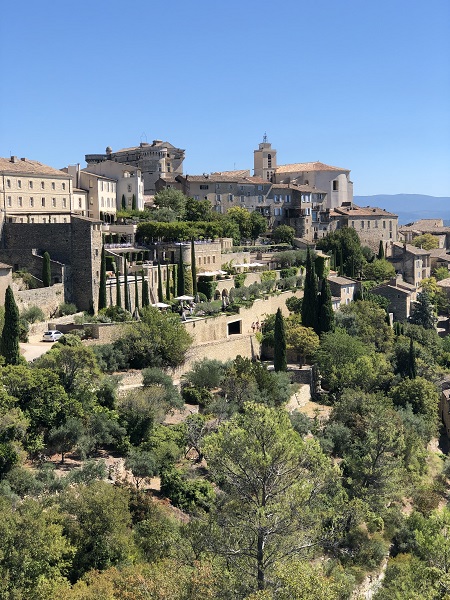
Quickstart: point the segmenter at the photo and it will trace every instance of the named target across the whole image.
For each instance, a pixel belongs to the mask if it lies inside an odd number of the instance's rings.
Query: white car
[[[59,340],[63,335],[63,333],[57,330],[50,330],[52,331],[48,331],[44,332],[43,337],[43,341],[54,342]]]

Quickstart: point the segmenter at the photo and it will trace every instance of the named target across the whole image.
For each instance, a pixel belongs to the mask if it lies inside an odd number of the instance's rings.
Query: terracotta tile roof
[[[336,283],[340,285],[350,285],[358,283],[355,280],[348,278],[340,276],[328,276],[328,281]]]
[[[43,164],[39,162],[26,159],[17,159],[17,157],[13,163],[10,158],[0,158],[0,173],[7,174],[19,174],[37,176],[43,175],[62,178],[66,179],[69,178],[68,174],[49,166]]]
[[[210,174],[212,175],[220,176],[233,177],[249,177],[250,175],[250,171],[249,169],[246,169],[242,170],[236,170],[230,171],[214,172]]]
[[[280,173],[300,172],[323,171],[337,171],[350,173],[350,170],[328,165],[317,161],[317,162],[296,163],[277,166],[275,170],[277,174]]]
[[[397,217],[397,215],[380,208],[367,206],[368,207],[361,207],[354,205],[350,206],[345,206],[337,207],[331,211],[330,210],[330,215],[337,216],[346,215],[358,217],[378,216],[379,217]]]
[[[417,289],[413,286],[410,286],[414,289],[406,289],[403,287],[387,284],[383,284],[372,288],[371,293],[378,294],[376,293],[386,289],[394,290],[398,293],[403,294],[406,296],[410,296]]]
[[[412,245],[406,244],[405,245],[394,241],[393,245],[394,247],[402,249],[406,247],[406,251],[411,254],[424,256],[422,255],[430,255],[430,251],[425,250],[420,248],[418,248]],[[393,256],[392,258],[394,261],[400,257]]]

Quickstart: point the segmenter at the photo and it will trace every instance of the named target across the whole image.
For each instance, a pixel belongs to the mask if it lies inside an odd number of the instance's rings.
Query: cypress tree
[[[342,246],[339,251],[339,275],[343,276],[344,274],[344,264]]]
[[[133,194],[132,199],[132,210],[135,211],[136,209],[136,199],[135,194]]]
[[[414,346],[412,336],[410,339],[409,355],[408,360],[408,376],[411,380],[416,378],[416,359]]]
[[[170,288],[170,273],[169,266],[167,263],[166,268],[166,298],[169,302],[170,300],[170,295],[171,297]]]
[[[149,290],[147,278],[144,277],[144,274],[142,277],[143,281],[142,282],[142,306],[144,307],[149,306],[150,302],[149,297]]]
[[[280,308],[278,308],[275,319],[274,336],[274,368],[276,372],[281,371],[287,371],[286,346],[286,342],[284,320]]]
[[[100,280],[99,292],[98,307],[99,311],[107,307],[106,279],[106,264],[105,249],[102,245],[101,259]]]
[[[124,194],[123,193],[121,202],[122,208],[122,210],[126,210],[126,199]]]
[[[173,296],[176,297],[177,295],[177,282],[178,274],[177,276],[178,270],[178,266],[175,264],[174,264],[172,269],[173,289]]]
[[[306,273],[304,289],[304,295],[302,305],[302,324],[306,327],[312,327],[317,333],[318,329],[318,289],[317,280],[314,267],[314,263],[312,260],[310,251],[308,246],[307,252],[306,267]]]
[[[192,237],[191,242],[191,271],[192,275],[193,291],[193,295],[196,296],[198,292],[197,287],[196,263],[194,240]]]
[[[182,247],[180,244],[180,250],[178,270],[177,287],[177,294],[180,296],[185,295],[185,275],[183,258],[182,253]]]
[[[329,284],[327,279],[325,277],[322,281],[320,298],[319,307],[319,333],[325,333],[333,330],[334,326],[334,312],[332,306],[332,298]]]
[[[43,257],[43,265],[42,276],[43,286],[46,287],[50,287],[51,283],[51,271],[50,256],[48,252],[44,252]]]
[[[125,254],[124,259],[124,309],[129,312],[131,312],[128,284],[128,272],[127,259]]]
[[[139,311],[139,300],[138,281],[138,277],[137,272],[136,270],[134,274],[135,280],[135,310]]]
[[[380,240],[379,245],[379,250],[376,258],[380,260],[385,258],[385,254],[384,245],[382,240]]]
[[[16,365],[20,362],[19,339],[20,332],[19,317],[19,312],[15,301],[13,292],[10,286],[8,286],[5,295],[5,310],[4,325],[1,338],[1,352],[5,359],[5,365]]]
[[[118,267],[116,270],[116,306],[118,307],[122,307],[121,294],[120,270]]]
[[[159,261],[158,264],[158,271],[157,269],[158,275],[158,300],[159,302],[163,302],[163,293],[162,278],[161,267]]]

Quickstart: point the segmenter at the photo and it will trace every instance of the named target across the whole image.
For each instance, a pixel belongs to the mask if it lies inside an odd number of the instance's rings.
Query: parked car
[[[52,342],[58,341],[63,335],[63,333],[57,330],[50,330],[52,331],[48,331],[44,332],[43,337],[43,341],[47,341]]]

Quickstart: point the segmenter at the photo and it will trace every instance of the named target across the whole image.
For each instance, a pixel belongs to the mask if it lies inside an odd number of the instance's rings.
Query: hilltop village
[[[161,140],[85,156],[86,165],[46,166],[34,158],[0,158],[0,380],[0,598],[22,600],[204,600],[275,600],[444,599],[449,597],[448,560],[450,391],[450,230],[437,218],[399,226],[398,217],[382,207],[354,205],[350,169],[314,162],[278,165],[277,151],[265,136],[254,152],[252,169],[196,174],[183,173],[184,150]]]

